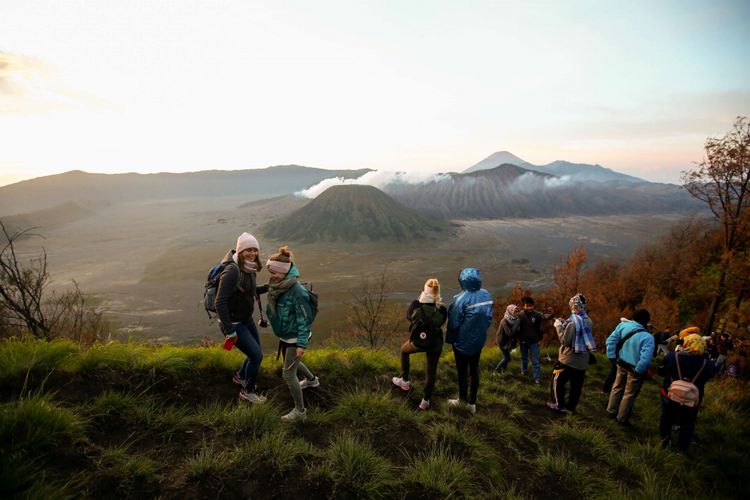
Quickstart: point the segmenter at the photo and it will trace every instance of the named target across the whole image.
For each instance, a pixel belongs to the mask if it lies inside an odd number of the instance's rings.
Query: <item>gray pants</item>
[[[640,391],[643,384],[643,378],[637,376],[632,372],[618,365],[617,370],[616,378],[611,390],[607,410],[612,415],[616,415],[617,420],[622,423],[626,423],[632,411],[634,403]]]
[[[294,401],[295,407],[298,411],[305,411],[303,396],[303,392],[297,375],[298,369],[309,381],[315,377],[301,360],[302,359],[296,357],[296,345],[292,345],[284,348],[284,362],[282,374],[284,380],[289,387]]]

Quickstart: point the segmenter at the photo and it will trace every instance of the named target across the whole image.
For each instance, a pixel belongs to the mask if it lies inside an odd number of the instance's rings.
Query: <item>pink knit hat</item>
[[[240,253],[244,250],[251,248],[254,248],[260,251],[260,248],[257,239],[252,235],[244,231],[237,239],[236,248],[236,252]]]

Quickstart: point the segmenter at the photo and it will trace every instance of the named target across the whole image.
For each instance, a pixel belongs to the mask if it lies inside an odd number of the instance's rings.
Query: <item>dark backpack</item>
[[[419,349],[426,350],[437,347],[443,340],[443,334],[441,326],[445,319],[437,306],[433,307],[426,307],[421,303],[412,313],[411,317],[410,336],[410,340],[413,345]]]
[[[228,265],[233,264],[233,260],[228,260],[212,267],[209,271],[204,287],[204,294],[203,301],[204,307],[209,317],[212,318],[211,313],[216,313],[215,303],[219,281],[222,272]]]
[[[302,297],[303,310],[304,314],[309,318],[311,324],[315,319],[318,312],[318,294],[313,291],[313,286],[311,283],[303,282],[298,283],[302,286],[307,293],[303,294],[297,290],[298,297]]]

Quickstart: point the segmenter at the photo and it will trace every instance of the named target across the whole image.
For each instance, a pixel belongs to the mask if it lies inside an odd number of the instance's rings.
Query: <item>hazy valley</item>
[[[264,259],[281,244],[290,244],[305,280],[313,282],[321,297],[321,311],[315,326],[320,334],[347,328],[347,302],[358,290],[362,274],[386,271],[395,291],[392,298],[405,304],[418,292],[426,277],[436,276],[444,285],[446,299],[457,292],[456,273],[464,266],[480,267],[488,290],[499,293],[517,281],[532,289],[546,286],[552,265],[580,243],[585,244],[593,260],[628,257],[639,244],[659,237],[693,205],[677,187],[642,182],[626,185],[624,180],[601,182],[607,192],[575,188],[571,191],[531,189],[524,200],[510,188],[519,176],[530,175],[542,183],[561,178],[545,174],[533,174],[509,164],[491,171],[443,176],[427,182],[391,185],[381,191],[361,186],[342,186],[313,201],[290,194],[332,177],[358,178],[364,171],[326,171],[284,166],[287,175],[269,175],[274,170],[172,174],[164,178],[150,178],[148,191],[136,173],[115,180],[105,175],[98,184],[81,173],[65,174],[0,188],[0,213],[19,214],[10,207],[25,207],[26,214],[1,218],[12,227],[36,226],[45,239],[29,238],[18,243],[25,256],[34,256],[43,245],[56,286],[68,286],[74,278],[87,293],[93,294],[117,325],[117,336],[192,342],[206,335],[216,338],[219,333],[200,305],[206,271],[232,247],[239,232],[248,231],[258,235]],[[629,210],[617,204],[628,196],[647,201]],[[475,183],[485,194],[460,189],[469,179],[480,179]],[[523,208],[544,205],[543,216]],[[424,210],[424,199],[432,199],[435,210]],[[489,216],[504,213],[502,207],[512,207],[513,214]],[[671,198],[660,198],[655,192],[668,193]],[[476,207],[489,209],[483,217]],[[264,270],[259,281],[268,279]],[[581,193],[580,200],[569,193]]]

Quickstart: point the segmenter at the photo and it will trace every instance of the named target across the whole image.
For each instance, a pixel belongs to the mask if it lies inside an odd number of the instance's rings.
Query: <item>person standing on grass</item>
[[[554,325],[561,345],[559,351],[558,360],[553,370],[551,385],[551,401],[546,404],[551,410],[559,412],[575,412],[582,390],[591,352],[595,350],[596,346],[592,332],[593,323],[585,311],[586,297],[579,293],[570,299],[569,304],[571,311],[571,315],[569,319],[563,321],[559,319],[555,321]],[[570,392],[567,404],[565,398],[566,386],[570,381]]]
[[[267,315],[275,335],[280,339],[279,349],[283,356],[283,366],[282,375],[290,390],[294,401],[294,409],[280,418],[286,422],[306,418],[306,412],[302,390],[311,387],[318,387],[321,383],[301,361],[311,336],[312,310],[308,291],[299,283],[300,274],[292,259],[292,254],[287,246],[283,246],[267,261],[266,265],[270,275],[268,289]],[[298,371],[305,377],[301,382],[298,378]]]
[[[241,400],[251,403],[262,403],[266,401],[265,397],[257,393],[256,379],[262,360],[262,350],[258,331],[253,319],[254,305],[259,294],[266,291],[266,286],[256,287],[256,273],[263,269],[259,256],[259,245],[257,239],[251,234],[244,232],[237,238],[236,249],[228,251],[221,263],[228,262],[219,277],[215,301],[215,307],[222,331],[246,357],[232,379],[233,383],[242,386],[239,395]]]
[[[622,328],[620,341],[625,338],[630,332],[639,331],[646,328],[646,324],[641,322],[650,319],[643,316],[639,316],[632,320],[625,317],[620,317],[620,325],[616,328]],[[610,395],[617,373],[617,357],[613,358],[609,358],[610,366],[607,374],[604,379],[603,383],[602,392]],[[622,344],[618,344],[615,355],[619,357],[619,350]]]
[[[649,312],[643,308],[634,312],[632,321],[621,322],[606,340],[607,355],[611,362],[616,359],[616,377],[611,390],[607,410],[609,415],[622,425],[629,425],[629,418],[635,402],[645,379],[653,357],[655,344],[653,336],[646,328],[650,318]]]
[[[446,322],[448,315],[440,294],[440,285],[437,279],[428,279],[419,298],[412,301],[406,313],[410,326],[410,338],[401,347],[401,358],[402,372],[400,377],[392,377],[393,384],[406,391],[410,390],[411,386],[409,370],[410,370],[410,355],[419,352],[426,352],[426,378],[423,396],[418,408],[423,411],[428,409],[436,378],[437,368],[443,345],[442,325]]]
[[[493,298],[487,291],[481,288],[482,283],[479,270],[474,268],[464,268],[459,275],[459,281],[462,291],[454,297],[453,301],[448,310],[448,330],[445,342],[452,343],[458,376],[459,395],[458,399],[449,399],[448,403],[453,406],[457,406],[464,401],[472,413],[476,413],[476,404],[479,381],[479,363],[481,352],[486,341],[487,331],[492,322],[493,314]],[[472,379],[469,390],[468,386],[468,378]]]
[[[515,348],[520,328],[519,314],[520,308],[514,304],[506,306],[506,310],[496,333],[496,340],[503,357],[496,367],[494,372],[501,372],[505,370],[511,359],[511,350]]]
[[[525,296],[521,298],[522,306],[522,310],[519,314],[520,328],[519,334],[520,340],[522,368],[522,375],[528,375],[528,358],[531,357],[534,382],[537,385],[541,385],[540,349],[539,342],[543,337],[542,324],[543,316],[541,312],[535,310],[534,305],[535,303],[533,298],[529,296]]]
[[[676,448],[678,453],[685,454],[691,442],[699,408],[704,396],[704,387],[706,382],[715,375],[715,364],[705,356],[706,344],[705,340],[698,334],[690,334],[684,338],[681,351],[668,353],[664,359],[663,363],[658,369],[658,373],[664,376],[663,384],[661,390],[661,402],[660,433],[662,440],[662,447],[667,448],[671,443],[672,425],[678,421],[680,426],[678,439]],[[699,391],[699,397],[696,405],[682,404],[669,398],[670,385],[676,380],[691,381]]]

